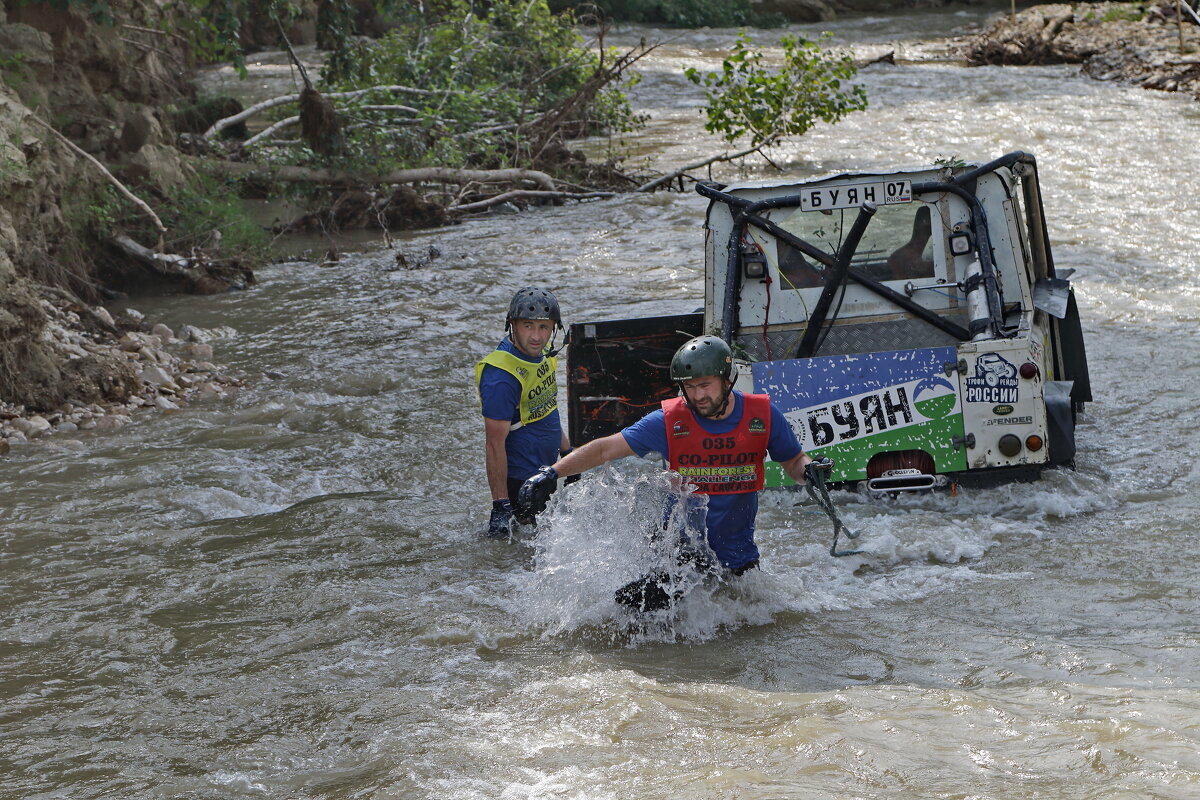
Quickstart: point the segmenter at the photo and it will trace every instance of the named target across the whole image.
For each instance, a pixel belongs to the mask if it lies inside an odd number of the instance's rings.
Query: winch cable
[[[832,521],[834,528],[833,540],[829,551],[832,557],[842,557],[861,554],[863,550],[837,550],[839,535],[844,532],[848,539],[857,539],[860,533],[849,529],[840,518],[833,503],[824,479],[833,465],[829,465],[822,468],[806,470],[806,479],[805,487],[810,498]]]

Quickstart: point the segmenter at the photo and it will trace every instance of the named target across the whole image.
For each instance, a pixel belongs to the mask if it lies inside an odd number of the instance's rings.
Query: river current
[[[915,165],[946,157],[984,161],[1018,148],[1038,156],[1057,266],[1074,269],[1096,398],[1080,419],[1077,471],[1051,471],[1038,483],[886,501],[841,496],[838,506],[866,552],[848,559],[829,558],[830,523],[783,491],[766,494],[758,526],[764,566],[733,589],[697,589],[667,618],[637,623],[612,604],[612,589],[637,574],[639,530],[660,486],[656,463],[630,460],[590,475],[561,494],[538,534],[500,542],[481,537],[489,506],[471,364],[497,342],[511,291],[534,282],[556,290],[569,322],[692,311],[701,300],[703,200],[691,193],[632,197],[493,216],[402,238],[399,251],[441,254],[418,269],[402,269],[384,242],[370,242],[328,267],[298,260],[264,268],[253,291],[221,296],[132,300],[151,321],[237,329],[215,344],[217,359],[250,379],[241,392],[109,432],[52,437],[15,449],[0,465],[0,798],[764,798],[1192,798],[1200,796],[1200,499],[1196,402],[1200,380],[1200,233],[1197,228],[1200,105],[1187,98],[1087,80],[1073,67],[971,69],[922,57],[942,35],[985,18],[974,10],[860,18],[834,23],[835,42],[868,57],[894,48],[899,64],[863,68],[870,109],[813,131],[775,152],[776,163],[797,174]],[[736,31],[682,32],[647,60],[636,103],[651,117],[637,156],[663,168],[713,153],[682,66],[714,67]],[[620,31],[618,42],[656,34]]]

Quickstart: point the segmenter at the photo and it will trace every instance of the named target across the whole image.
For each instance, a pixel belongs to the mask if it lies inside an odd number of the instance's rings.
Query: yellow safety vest
[[[545,357],[538,363],[528,362],[507,351],[494,350],[476,364],[476,382],[478,391],[485,366],[490,365],[510,373],[520,382],[521,394],[519,405],[520,422],[512,423],[512,429],[516,429],[525,424],[540,420],[557,409],[557,393],[556,374],[557,358],[553,356]]]

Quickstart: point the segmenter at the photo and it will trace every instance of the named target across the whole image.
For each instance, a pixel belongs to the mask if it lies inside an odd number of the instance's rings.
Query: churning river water
[[[1050,472],[1040,483],[888,501],[839,497],[842,516],[862,533],[862,556],[830,559],[828,521],[786,493],[767,493],[758,526],[764,566],[733,591],[694,591],[669,618],[639,625],[612,604],[612,590],[638,573],[634,542],[656,489],[657,464],[632,460],[590,475],[565,492],[535,537],[493,542],[480,536],[489,506],[471,364],[497,341],[511,291],[530,282],[554,288],[570,322],[689,311],[700,305],[703,201],[694,194],[656,194],[494,216],[405,237],[400,251],[441,250],[428,267],[402,270],[381,241],[324,268],[303,261],[266,267],[253,291],[222,296],[134,300],[153,322],[234,327],[238,335],[216,342],[217,359],[253,378],[241,393],[111,431],[20,446],[0,463],[0,798],[765,798],[1194,798],[1200,796],[1200,436],[1196,433],[1200,375],[1199,104],[1186,98],[1087,80],[1074,67],[973,69],[919,58],[934,38],[984,18],[976,10],[853,19],[832,25],[837,41],[867,56],[895,48],[899,64],[863,68],[871,109],[812,132],[774,153],[777,162],[797,174],[922,164],[951,155],[980,162],[1019,148],[1038,156],[1057,264],[1074,268],[1096,397],[1080,420],[1078,470]],[[637,156],[663,168],[713,153],[682,66],[715,67],[736,31],[682,32],[646,62],[636,101],[652,118]]]

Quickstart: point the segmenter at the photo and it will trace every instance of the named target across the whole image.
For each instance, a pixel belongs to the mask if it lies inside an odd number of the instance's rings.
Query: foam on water
[[[510,573],[505,609],[543,637],[574,635],[630,646],[667,641],[702,641],[734,628],[771,623],[781,614],[875,607],[911,601],[952,590],[973,581],[1021,579],[1027,574],[999,572],[981,560],[997,543],[1044,537],[1051,521],[1111,508],[1118,503],[1102,480],[1064,471],[1049,471],[1041,483],[1004,485],[993,489],[873,498],[842,491],[833,493],[840,517],[860,538],[840,541],[838,547],[861,549],[859,554],[835,559],[829,553],[833,525],[796,490],[773,490],[762,493],[756,537],[763,555],[761,568],[738,578],[703,578],[674,561],[674,542],[697,526],[679,511],[686,493],[672,476],[643,462],[625,461],[602,469],[555,495],[528,544],[532,549],[531,568]],[[683,598],[670,610],[645,614],[632,612],[614,601],[614,590],[657,569],[670,573],[673,588],[683,592]],[[663,509],[669,504],[675,509],[663,527]],[[703,505],[704,497],[692,496],[689,501]]]

